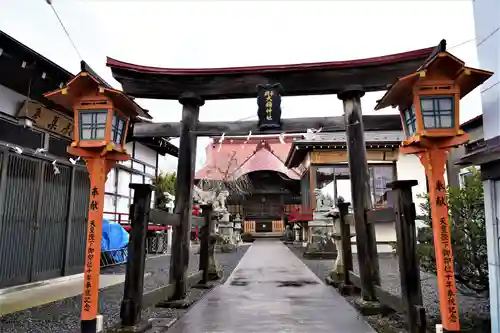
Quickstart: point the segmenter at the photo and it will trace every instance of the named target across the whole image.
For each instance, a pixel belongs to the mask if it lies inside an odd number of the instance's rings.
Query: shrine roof
[[[245,143],[246,139],[242,137],[224,140],[220,145],[217,140],[206,146],[206,161],[204,167],[195,173],[195,179],[222,180],[231,181],[249,173],[259,171],[274,171],[282,173],[291,179],[300,180],[300,171],[293,169],[288,169],[284,164],[287,155],[292,143],[292,138],[286,136],[284,145],[276,136],[267,138],[257,139],[253,138]]]
[[[308,133],[304,134],[304,139],[300,140],[294,140],[291,145],[285,161],[285,166],[291,168],[297,168],[304,160],[307,154],[314,150],[327,150],[346,149],[346,135],[345,131],[335,131],[337,132],[319,133]],[[367,149],[394,149],[400,146],[401,141],[405,138],[401,126],[400,115],[383,115],[388,118],[388,123],[392,123],[392,129],[378,131],[365,128],[364,136]]]
[[[114,78],[121,83],[124,91],[132,96],[145,98],[178,99],[181,94],[188,91],[198,94],[206,100],[210,100],[257,97],[256,84],[280,83],[284,89],[283,96],[335,94],[345,89],[346,86],[359,86],[366,92],[384,90],[398,78],[406,75],[417,70],[432,53],[435,47],[431,47],[411,51],[370,58],[352,60],[284,65],[217,68],[164,68],[136,65],[107,57],[107,66],[111,68]]]

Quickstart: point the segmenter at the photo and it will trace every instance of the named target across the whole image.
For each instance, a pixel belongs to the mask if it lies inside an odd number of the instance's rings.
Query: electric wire
[[[52,0],[45,0],[48,5],[50,6],[66,35],[72,45],[80,60],[81,61],[83,61],[83,59],[68,31],[62,21],[55,8],[52,3]]]
[[[57,11],[53,5],[51,0],[44,0],[51,8],[53,12],[65,33],[73,48],[82,62],[83,58],[80,53],[64,24]],[[479,46],[491,37],[500,30],[500,26],[495,28],[495,29],[476,44],[476,48]],[[465,45],[476,40],[476,38],[472,38],[459,43],[452,46],[446,50],[451,50],[458,47]],[[246,120],[251,119],[256,117],[256,115],[253,115],[236,120],[235,122],[240,122]],[[334,127],[330,128],[326,127],[321,130],[327,132],[330,130],[338,130],[338,127]],[[482,92],[486,91],[498,84],[497,82],[483,91]],[[292,134],[284,132],[282,133],[288,134]]]

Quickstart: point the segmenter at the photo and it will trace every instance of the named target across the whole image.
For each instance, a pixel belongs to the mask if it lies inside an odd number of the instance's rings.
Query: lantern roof
[[[83,66],[82,71],[73,78],[62,88],[44,94],[44,97],[69,110],[73,109],[74,103],[83,93],[90,91],[97,91],[111,99],[114,106],[131,118],[144,114],[144,110],[129,97],[119,90],[114,89],[92,72],[87,71]]]
[[[413,88],[418,81],[427,77],[431,77],[438,72],[440,79],[448,79],[453,81],[460,89],[460,97],[461,99],[492,76],[492,72],[474,68],[466,67],[464,62],[446,51],[442,51],[437,53],[423,64],[417,71],[401,78],[395,83],[390,88],[378,102],[374,110],[379,110],[390,106],[394,107],[399,106],[405,107],[411,104]]]

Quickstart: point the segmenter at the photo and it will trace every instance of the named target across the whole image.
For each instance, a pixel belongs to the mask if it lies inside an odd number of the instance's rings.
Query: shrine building
[[[292,169],[299,168],[303,171],[301,175],[301,205],[304,211],[296,217],[292,214],[290,221],[299,223],[302,228],[307,226],[308,212],[314,211],[316,207],[315,189],[320,189],[322,194],[335,202],[340,196],[347,202],[352,203],[352,197],[345,130],[326,133],[306,133],[302,139],[293,141],[285,161],[285,166]],[[399,145],[404,138],[399,115],[386,115],[384,121],[384,130],[376,130],[380,126],[369,116],[363,116],[365,131],[366,155],[368,164],[370,193],[373,208],[387,207],[387,184],[395,180],[414,179],[418,180],[418,184],[413,192],[414,199],[419,215],[419,204],[422,200],[418,195],[427,192],[425,171],[416,156],[399,154]],[[392,251],[391,243],[396,242],[396,234],[394,222],[380,222],[375,228],[378,252],[385,253]],[[353,242],[353,252],[357,251],[354,237]],[[351,232],[355,234],[355,227],[351,224]]]
[[[241,193],[237,186],[229,187],[234,189],[228,198],[226,205],[233,219],[238,213],[242,219],[253,224],[248,231],[278,236],[282,234],[284,230],[283,214],[292,207],[301,205],[300,180],[304,171],[301,166],[289,169],[285,165],[285,161],[293,141],[301,139],[301,134],[284,135],[282,144],[278,135],[263,135],[248,137],[226,137],[221,144],[217,143],[221,137],[213,137],[213,142],[206,147],[206,163],[195,175],[195,180],[199,183],[204,180],[226,182],[241,183],[241,187],[248,188],[248,193]]]
[[[195,173],[195,179],[198,184],[203,181],[242,182],[241,177],[251,184],[247,193],[231,193],[227,201],[227,207],[232,219],[238,214],[244,221],[245,231],[255,235],[280,236],[285,228],[287,218],[297,211],[310,212],[316,208],[314,189],[318,188],[335,202],[340,196],[352,203],[345,130],[313,134],[309,133],[285,134],[280,140],[280,135],[256,135],[249,138],[241,136],[232,137],[225,136],[223,142],[219,143],[220,137],[212,137],[212,142],[206,148],[206,161],[203,167]],[[421,200],[416,196],[427,191],[425,173],[418,159],[414,156],[400,154],[398,149],[403,137],[399,115],[390,115],[382,117],[364,116],[366,149],[369,168],[372,204],[375,208],[385,206],[386,192],[386,184],[397,179],[416,179],[420,182],[414,192],[414,200],[418,204]],[[395,241],[395,231],[393,223],[387,223],[376,227],[377,236],[380,252],[390,252],[389,243]],[[378,126],[380,121],[384,121],[383,127]]]

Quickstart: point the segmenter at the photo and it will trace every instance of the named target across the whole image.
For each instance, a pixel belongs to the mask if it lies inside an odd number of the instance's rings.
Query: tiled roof
[[[404,140],[404,133],[401,131],[366,131],[364,134],[365,138],[365,142],[399,142]],[[305,140],[296,141],[299,143],[306,142],[346,142],[346,135],[345,131],[341,132],[317,133],[316,134],[310,133],[304,134]]]
[[[204,167],[195,173],[195,179],[228,180],[233,180],[243,175],[251,172],[268,170],[282,173],[292,179],[300,179],[300,172],[296,170],[286,168],[284,162],[290,149],[292,141],[290,138],[285,138],[285,144],[280,143],[276,137],[267,139],[254,139],[244,144],[245,138],[225,140],[221,145],[217,142],[208,145],[206,149],[206,161]]]

